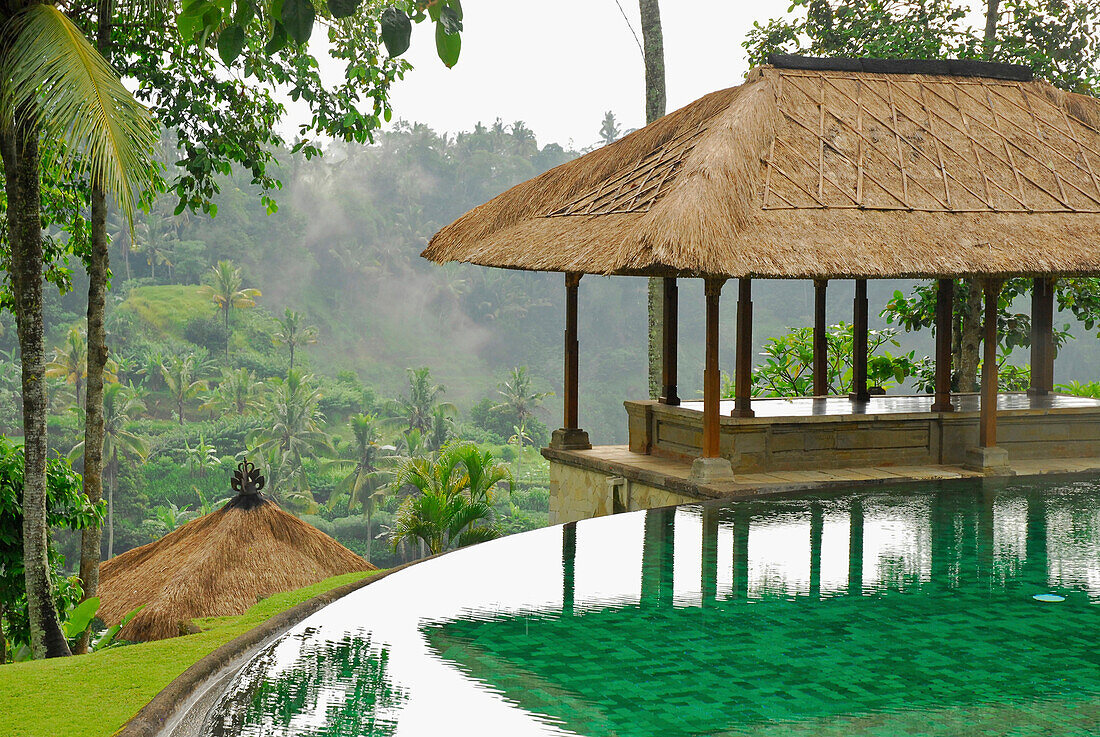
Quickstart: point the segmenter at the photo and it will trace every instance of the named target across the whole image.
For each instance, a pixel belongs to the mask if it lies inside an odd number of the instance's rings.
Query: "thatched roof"
[[[753,70],[741,86],[715,92],[621,139],[519,185],[459,218],[434,236],[422,256],[438,262],[457,261],[516,269],[618,274],[755,276],[764,278],[879,277],[1100,273],[1100,100],[1063,92],[1046,83],[1001,74],[1007,65],[929,62],[909,68],[937,73],[886,73],[897,69],[854,62],[831,69],[766,66]]]
[[[156,640],[186,634],[194,617],[242,615],[261,598],[309,585],[336,575],[376,568],[316,528],[281,510],[275,503],[258,496],[238,495],[222,509],[190,522],[161,539],[122,554],[102,564],[98,594],[101,599],[99,614],[107,624],[116,623],[128,612],[144,603],[145,607],[119,635],[128,640]]]

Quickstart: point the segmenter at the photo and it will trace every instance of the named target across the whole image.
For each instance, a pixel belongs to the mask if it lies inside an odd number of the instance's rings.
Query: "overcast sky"
[[[644,70],[641,52],[615,0],[464,0],[463,50],[458,65],[448,71],[436,57],[432,23],[415,26],[412,45],[405,57],[417,67],[392,89],[395,118],[423,122],[440,131],[470,130],[479,121],[490,123],[499,116],[508,124],[521,119],[536,133],[540,146],[552,142],[581,147],[595,143],[605,110],[613,110],[623,130],[644,125]],[[741,43],[752,24],[784,13],[790,0],[662,0],[661,10],[664,35],[669,113],[709,92],[741,83],[747,65]],[[639,38],[638,0],[619,0]]]

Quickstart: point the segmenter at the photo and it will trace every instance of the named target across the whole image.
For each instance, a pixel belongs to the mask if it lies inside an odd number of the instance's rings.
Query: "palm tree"
[[[553,393],[547,392],[532,392],[531,387],[531,380],[524,365],[512,369],[507,380],[499,385],[498,393],[504,399],[492,409],[510,409],[521,424],[533,416],[535,409],[542,405],[542,400]]]
[[[391,534],[391,541],[395,548],[405,540],[416,539],[422,542],[430,554],[438,554],[450,548],[458,548],[499,537],[500,533],[494,522],[489,487],[507,476],[507,470],[492,461],[491,454],[482,455],[473,444],[451,444],[441,452],[438,459],[418,458],[407,461],[398,472],[393,485],[396,490],[404,486],[413,486],[419,493],[406,499],[399,509]]]
[[[312,377],[292,369],[284,380],[276,378],[270,382],[268,411],[264,428],[252,434],[250,442],[262,456],[273,475],[269,482],[275,493],[282,493],[289,499],[292,495],[289,486],[296,487],[296,497],[311,501],[307,483],[302,470],[304,457],[330,451],[330,439],[321,426],[323,416],[318,407],[321,394],[311,383]],[[287,486],[286,490],[278,489],[277,479]]]
[[[76,404],[82,406],[84,381],[87,375],[87,347],[83,333],[77,328],[73,328],[69,331],[65,344],[54,350],[52,358],[46,365],[45,376],[51,378],[62,378],[66,383],[74,385]]]
[[[277,320],[279,328],[272,336],[273,342],[277,345],[286,345],[289,349],[289,355],[290,359],[289,368],[294,369],[295,349],[303,346],[317,343],[318,337],[318,331],[316,327],[311,325],[303,325],[303,314],[286,308],[284,318]]]
[[[381,445],[381,438],[376,417],[371,414],[362,413],[351,416],[350,423],[354,441],[350,449],[350,456],[332,461],[330,465],[349,469],[349,473],[336,486],[327,506],[331,510],[345,500],[349,514],[361,506],[366,519],[367,543],[365,558],[369,561],[371,556],[372,526],[372,517],[377,505],[384,499],[388,490],[386,483],[392,475],[392,470],[379,467],[387,458],[391,458],[392,447]]]
[[[64,345],[54,350],[52,358],[46,365],[45,376],[49,378],[60,378],[74,387],[76,405],[82,405],[84,398],[83,390],[87,376],[87,346],[83,332],[78,328],[73,327],[69,332]],[[104,379],[110,383],[119,380],[111,368],[111,362],[108,361],[104,373]]]
[[[207,381],[196,378],[196,373],[202,368],[202,363],[193,352],[185,356],[179,355],[172,355],[160,364],[161,374],[170,395],[175,403],[180,426],[184,424],[184,408],[185,402],[207,389]]]
[[[204,294],[208,295],[223,315],[225,329],[226,357],[228,361],[229,337],[229,316],[232,309],[243,309],[255,306],[255,298],[262,295],[259,289],[251,288],[244,288],[241,270],[230,261],[220,261],[210,271],[210,283],[203,287]]]
[[[457,414],[457,408],[452,403],[437,401],[447,391],[442,384],[433,384],[428,366],[415,369],[407,369],[410,390],[409,396],[400,398],[391,403],[391,417],[386,423],[391,425],[402,421],[409,430],[416,430],[423,434],[430,433],[433,423],[433,416],[438,408],[442,408],[443,412],[452,416]]]
[[[233,413],[244,417],[260,408],[264,384],[256,380],[254,372],[244,368],[235,370],[223,369],[221,379],[216,389],[210,392],[201,408],[215,410],[224,415]]]
[[[120,454],[129,454],[144,460],[149,452],[145,440],[126,429],[126,425],[145,408],[139,391],[132,386],[115,383],[104,386],[103,397],[104,437],[104,456],[107,460],[105,471],[108,484],[108,559],[113,558],[114,530],[114,498],[119,464]],[[84,440],[75,446],[70,454],[70,458],[75,458],[84,452]]]
[[[55,5],[29,0],[15,0],[0,9],[0,155],[3,166],[12,297],[19,320],[19,345],[23,367],[23,407],[26,466],[23,500],[24,516],[24,555],[31,647],[36,658],[70,654],[54,605],[49,572],[45,469],[47,453],[42,282],[44,263],[40,181],[44,168],[39,143],[45,141],[47,169],[62,179],[74,172],[87,174],[98,203],[111,196],[130,220],[134,214],[136,194],[151,179],[150,155],[156,131],[148,113],[131,95],[77,27]],[[86,493],[91,497],[95,490],[86,483]],[[99,481],[93,470],[93,486]]]

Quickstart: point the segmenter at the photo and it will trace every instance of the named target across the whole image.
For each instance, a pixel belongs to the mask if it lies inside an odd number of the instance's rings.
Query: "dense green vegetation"
[[[258,603],[242,616],[202,619],[195,622],[202,631],[191,635],[101,651],[79,658],[65,658],[10,664],[0,669],[0,711],[4,716],[4,734],[10,737],[51,737],[62,734],[72,737],[105,737],[115,732],[157,693],[191,665],[219,647],[281,612],[322,593],[371,574],[354,573],[331,578],[309,587],[273,596]],[[96,704],[94,709],[55,709],[58,698],[70,704],[85,703]]]

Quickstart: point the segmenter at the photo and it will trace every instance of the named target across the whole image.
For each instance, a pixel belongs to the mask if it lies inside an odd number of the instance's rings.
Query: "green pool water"
[[[373,584],[319,613],[252,661],[213,712],[207,727],[213,735],[580,734],[595,737],[718,735],[1098,735],[1100,727],[1100,483],[1056,480],[1037,484],[961,484],[675,508],[615,516],[529,533],[445,556]],[[1033,596],[1059,593],[1065,601],[1040,602]]]

